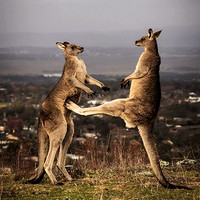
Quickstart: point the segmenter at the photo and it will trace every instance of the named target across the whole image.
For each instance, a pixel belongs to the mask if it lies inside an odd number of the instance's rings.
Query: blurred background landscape
[[[181,181],[195,188],[199,188],[200,150],[200,33],[199,10],[200,4],[198,0],[190,1],[185,0],[165,1],[161,3],[157,0],[151,2],[147,0],[137,2],[129,0],[125,1],[87,0],[59,0],[55,2],[51,0],[30,1],[20,0],[16,1],[6,0],[0,0],[0,161],[1,183],[0,198],[10,199],[15,198],[23,199],[20,190],[20,183],[15,185],[13,181],[21,181],[33,174],[37,164],[37,126],[41,103],[52,89],[61,75],[65,60],[62,51],[56,47],[56,42],[62,42],[67,41],[84,47],[85,51],[80,56],[86,64],[88,73],[110,87],[111,91],[106,93],[95,87],[91,86],[98,94],[94,99],[89,99],[85,92],[79,105],[87,107],[98,105],[117,98],[124,98],[128,96],[129,90],[120,88],[120,81],[126,76],[133,72],[143,49],[135,46],[134,41],[147,34],[147,30],[151,27],[154,31],[163,30],[158,40],[159,51],[161,58],[160,74],[162,94],[161,105],[155,125],[154,132],[162,165],[169,174],[176,170],[177,176],[173,174],[173,181]],[[88,170],[98,171],[104,169],[112,170],[116,169],[117,173],[122,169],[128,173],[132,172],[134,176],[142,171],[152,171],[148,166],[148,160],[141,140],[136,129],[126,129],[124,123],[121,119],[108,116],[98,116],[84,117],[73,114],[75,126],[75,133],[73,141],[68,153],[67,166],[73,177],[84,181],[83,177],[87,177]],[[189,194],[191,199],[200,198],[199,189]],[[148,184],[157,189],[156,183]],[[44,192],[45,196],[37,199],[47,198],[48,194]],[[141,183],[140,188],[146,188],[145,184]],[[153,199],[154,190],[149,194]],[[11,183],[5,183],[8,177]],[[144,194],[142,191],[134,195]],[[127,196],[120,199],[129,199]]]

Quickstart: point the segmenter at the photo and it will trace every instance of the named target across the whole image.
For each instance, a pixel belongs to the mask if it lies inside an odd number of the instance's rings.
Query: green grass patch
[[[86,171],[84,178],[78,179],[71,182],[65,182],[64,185],[57,186],[50,184],[49,180],[47,179],[40,184],[35,185],[27,184],[23,184],[22,181],[14,181],[14,176],[0,176],[0,199],[11,200],[63,200],[67,199],[74,200],[169,200],[176,199],[187,200],[196,200],[200,199],[200,172],[196,170],[187,171],[179,170],[174,171],[165,169],[164,172],[170,181],[175,184],[184,185],[193,189],[191,190],[171,190],[165,189],[157,183],[156,179],[152,176],[143,175],[131,172],[120,170],[109,170]]]

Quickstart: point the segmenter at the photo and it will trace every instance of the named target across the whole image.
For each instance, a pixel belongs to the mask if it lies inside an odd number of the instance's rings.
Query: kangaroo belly
[[[123,119],[124,119],[128,128],[132,127],[137,126],[145,122],[153,120],[156,117],[158,108],[157,110],[156,104],[151,104],[153,103],[146,102],[138,98],[130,98],[126,103],[124,113]]]
[[[135,80],[133,80],[131,84],[130,93],[129,97],[138,99],[138,101],[142,103],[142,102],[147,103],[154,105],[155,104],[159,104],[160,100],[161,93],[160,88],[160,84],[159,77],[154,76],[156,77],[148,76],[150,77],[145,77],[141,79]]]
[[[44,129],[48,132],[50,131],[51,132],[57,129],[60,125],[61,124],[66,124],[66,121],[64,116],[62,112],[62,111],[57,108],[48,107],[50,108],[48,109],[42,109],[40,113],[40,122]]]

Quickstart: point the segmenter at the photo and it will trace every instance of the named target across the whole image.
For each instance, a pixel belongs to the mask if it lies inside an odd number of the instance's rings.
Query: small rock
[[[158,160],[160,161],[160,165],[161,167],[165,167],[169,166],[169,162],[168,161]]]
[[[185,159],[181,161],[179,161],[175,164],[180,165],[193,165],[197,163],[197,161],[195,160],[189,159]]]

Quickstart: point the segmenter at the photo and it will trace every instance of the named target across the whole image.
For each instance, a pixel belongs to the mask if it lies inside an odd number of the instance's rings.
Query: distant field
[[[19,74],[23,75],[30,74],[41,74],[45,71],[62,71],[64,63],[64,58],[61,51],[55,48],[51,49],[33,48],[24,48],[21,50],[19,48],[14,51],[13,49],[0,49],[0,74]],[[142,51],[142,48],[135,47],[131,48],[86,48],[86,51],[79,56],[84,59],[89,73],[94,74],[124,75],[132,73],[137,63],[139,57]],[[161,62],[161,66],[160,68],[162,72],[195,73],[200,73],[200,49],[194,48],[195,49],[187,48],[189,49],[181,48],[160,48]]]
[[[46,70],[52,71],[57,69],[58,71],[62,70],[63,64],[55,61],[47,61],[49,60],[43,61],[36,61],[18,60],[10,60],[12,61],[6,60],[0,60],[0,74],[2,75],[9,74],[14,75],[12,74],[24,75],[31,74],[33,75],[38,74],[36,75],[42,74],[43,70],[48,69]]]

